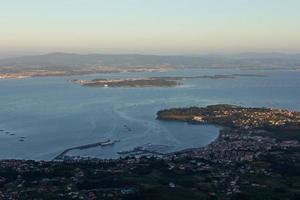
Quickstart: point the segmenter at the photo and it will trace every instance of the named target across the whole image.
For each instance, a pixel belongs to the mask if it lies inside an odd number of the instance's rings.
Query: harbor
[[[120,140],[115,139],[117,140],[107,139],[109,140],[102,141],[95,143],[88,144],[75,147],[72,147],[65,150],[53,159],[54,160],[64,160],[65,155],[69,152],[73,150],[82,150],[91,148],[100,147],[98,146],[103,147],[104,147],[113,145],[118,142],[120,142]]]

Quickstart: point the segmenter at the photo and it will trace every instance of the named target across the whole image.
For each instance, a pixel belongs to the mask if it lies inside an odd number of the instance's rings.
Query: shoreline
[[[81,76],[101,74],[111,74],[115,73],[119,74],[126,73],[136,73],[143,72],[141,73],[152,72],[166,72],[180,70],[207,70],[206,68],[202,68],[198,69],[191,68],[135,68],[115,69],[113,68],[108,70],[102,69],[104,70],[78,71],[64,71],[42,70],[31,70],[22,72],[12,72],[0,71],[0,80],[11,79],[37,78],[42,77],[64,77]],[[226,74],[206,75],[191,77],[180,76],[170,77],[152,77],[155,78],[168,78],[171,80],[179,80],[203,78],[214,79],[232,78],[253,77],[267,77],[267,75],[262,74],[236,73],[231,74]],[[233,69],[226,69],[224,70],[235,70]],[[216,70],[219,68],[217,68],[212,70]],[[289,71],[291,70],[286,70]]]
[[[19,160],[13,159],[0,160],[1,169],[0,174],[0,194],[7,198],[14,197],[32,197],[32,194],[50,199],[77,197],[83,198],[92,194],[100,199],[108,195],[117,199],[136,197],[136,199],[145,199],[140,197],[152,195],[153,199],[159,199],[162,193],[167,193],[171,199],[178,197],[183,200],[187,194],[191,195],[189,199],[198,199],[202,197],[209,199],[240,199],[246,197],[245,199],[263,199],[267,195],[271,199],[275,199],[280,195],[290,200],[300,195],[299,191],[300,144],[299,133],[290,135],[288,139],[273,138],[288,134],[280,129],[279,136],[274,133],[261,129],[270,119],[275,128],[283,122],[293,122],[285,127],[300,130],[300,112],[261,108],[246,108],[229,105],[214,105],[209,107],[195,108],[197,107],[164,110],[157,113],[163,115],[166,119],[171,120],[170,116],[185,123],[189,119],[198,123],[211,122],[222,127],[217,138],[209,144],[203,147],[186,149],[166,155],[148,155],[128,156],[116,159],[101,159],[93,157],[68,157],[64,160],[46,161]],[[228,129],[227,125],[232,119],[233,124]],[[76,148],[89,147],[89,145],[84,145]],[[263,120],[256,123],[262,116]]]
[[[259,110],[269,116],[270,114],[265,113],[282,113],[283,116],[289,117],[293,115],[297,123],[297,127],[293,127],[294,125],[290,126],[295,129],[295,131],[300,130],[300,112],[294,112],[279,109],[259,108],[246,108],[237,106],[220,104],[221,105],[215,105],[209,106],[202,108],[193,107],[189,108],[185,108],[162,110],[157,112],[157,120],[175,121],[201,125],[206,124],[216,126],[219,128],[218,136],[214,140],[202,147],[188,148],[172,152],[167,153],[163,153],[155,150],[148,150],[141,146],[138,146],[133,149],[129,150],[128,149],[128,153],[119,153],[119,155],[124,155],[129,156],[136,153],[142,155],[140,156],[147,154],[155,156],[167,157],[176,155],[181,154],[188,154],[196,152],[204,151],[212,146],[212,145],[223,142],[222,137],[225,132],[230,134],[236,132],[240,132],[251,137],[255,138],[259,136],[259,140],[265,137],[270,138],[274,138],[273,134],[284,130],[289,131],[294,131],[289,126],[285,127],[279,125],[274,122],[274,127],[267,126],[263,123],[257,125],[253,127],[249,127],[248,125],[242,125],[232,124],[228,122],[223,123],[222,118],[216,118],[220,121],[215,121],[216,119],[212,116],[204,116],[200,117],[190,116],[183,115],[181,118],[179,111],[183,110],[183,113],[187,111],[191,113],[203,109],[205,110],[202,112],[208,112],[204,109],[211,109],[214,112],[220,109],[221,111],[226,113],[229,112],[225,109],[233,110],[237,109],[238,110],[242,109],[245,112],[257,112]],[[82,145],[65,149],[64,151],[53,158],[53,160],[63,160],[62,158],[70,151],[77,149],[93,148],[99,146],[106,142],[110,141],[112,140],[108,140],[90,144]],[[292,138],[275,138],[279,141],[277,141],[277,145],[281,145],[282,142],[294,139]],[[177,112],[177,115],[163,116],[166,114],[164,113]],[[122,160],[123,156],[118,157],[120,158],[109,158],[115,160]],[[90,157],[91,159],[95,159],[102,160],[102,158]],[[39,161],[48,161],[42,159]],[[67,156],[68,158],[73,157],[71,156]],[[280,117],[278,120],[282,120]],[[223,116],[226,118],[228,116]],[[300,144],[299,142],[296,144]]]

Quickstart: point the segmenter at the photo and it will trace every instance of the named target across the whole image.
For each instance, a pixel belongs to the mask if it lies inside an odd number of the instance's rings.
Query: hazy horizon
[[[47,52],[39,51],[41,52],[34,51],[32,52],[0,52],[0,60],[6,59],[10,59],[23,57],[34,56],[41,56],[55,54],[86,55],[116,55],[114,56],[123,55],[131,55],[152,56],[166,56],[177,57],[175,56],[182,57],[193,57],[214,56],[218,57],[223,56],[237,56],[245,54],[246,55],[251,55],[255,54],[260,55],[292,55],[300,55],[300,52],[247,52],[211,52],[203,53],[187,54],[181,53],[183,54],[175,53],[161,53],[163,54],[155,53],[150,53],[128,52],[116,52],[112,53],[106,52],[87,52],[79,51],[69,52],[67,51],[63,52],[64,51],[59,52],[51,51]]]
[[[216,53],[266,52],[300,53],[300,29],[298,25],[300,1],[288,0],[284,1],[274,0],[259,1],[233,0],[222,2],[216,0],[208,1],[191,0],[187,1],[174,0],[170,1],[162,1],[156,0],[149,2],[134,0],[115,1],[93,0],[46,0],[42,1],[32,0],[25,1],[7,0],[1,3],[0,19],[2,26],[0,36],[0,58],[23,55],[42,54],[54,52],[89,53],[122,54],[185,55],[194,55]]]

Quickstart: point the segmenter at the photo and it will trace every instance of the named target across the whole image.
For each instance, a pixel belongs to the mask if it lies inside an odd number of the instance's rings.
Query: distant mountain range
[[[165,66],[175,68],[240,68],[265,68],[269,69],[276,68],[290,68],[288,69],[300,68],[300,54],[265,53],[247,53],[232,55],[212,55],[190,56],[167,56],[145,55],[116,55],[94,54],[85,54],[87,55],[64,53],[52,53],[50,54],[20,57],[15,58],[3,59],[0,60],[0,70],[4,67],[11,67],[20,70],[36,69],[55,70],[60,70],[89,68],[102,66],[107,67],[154,67]]]

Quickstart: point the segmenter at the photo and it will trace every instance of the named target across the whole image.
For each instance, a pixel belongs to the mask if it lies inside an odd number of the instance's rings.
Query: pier
[[[54,160],[63,160],[64,156],[70,151],[75,150],[82,150],[86,149],[93,148],[100,146],[102,147],[106,146],[113,145],[117,142],[120,142],[120,140],[114,140],[108,139],[108,140],[95,143],[83,145],[75,147],[72,147],[65,150],[53,159]]]

